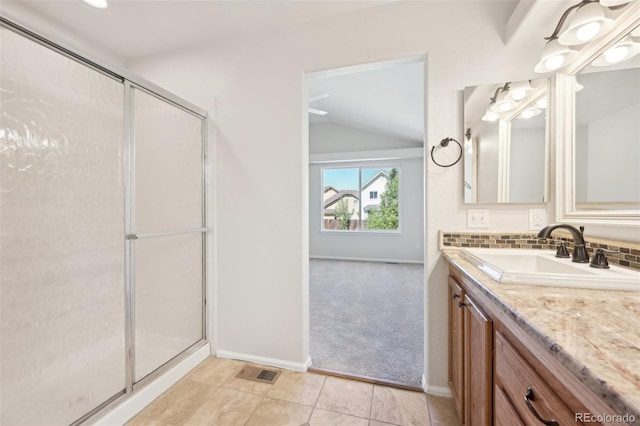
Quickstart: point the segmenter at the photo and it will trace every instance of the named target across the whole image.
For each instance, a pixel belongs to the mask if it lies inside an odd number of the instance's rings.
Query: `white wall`
[[[493,22],[507,22],[498,2],[431,1],[427,2],[399,2],[316,21],[255,38],[140,60],[130,64],[134,71],[199,105],[201,99],[217,98],[217,247],[217,349],[303,363],[308,357],[308,201],[307,127],[304,73],[356,64],[426,54],[426,96],[427,150],[446,136],[462,140],[462,88],[487,82],[530,79],[541,46],[539,41],[532,41],[533,49],[517,45],[505,47]],[[446,262],[440,258],[437,243],[438,230],[465,230],[466,207],[462,204],[462,167],[439,168],[426,158],[426,263],[426,374],[429,385],[446,388]],[[498,207],[491,211],[492,230],[522,230],[527,228],[527,210],[523,207]]]

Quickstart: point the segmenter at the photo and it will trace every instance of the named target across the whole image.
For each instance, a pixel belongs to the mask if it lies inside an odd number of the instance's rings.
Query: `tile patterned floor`
[[[284,370],[274,385],[234,378],[244,362],[210,357],[128,422],[126,426],[206,425],[291,426],[326,426],[330,425],[363,426],[415,425],[420,426],[459,426],[451,399],[345,379],[311,373],[303,373]]]

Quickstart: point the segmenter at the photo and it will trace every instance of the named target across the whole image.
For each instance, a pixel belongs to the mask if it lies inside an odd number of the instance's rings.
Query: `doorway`
[[[420,388],[424,369],[424,190],[424,62],[422,56],[309,73],[306,79],[309,108],[309,302],[310,352],[312,368],[326,372],[412,388]]]

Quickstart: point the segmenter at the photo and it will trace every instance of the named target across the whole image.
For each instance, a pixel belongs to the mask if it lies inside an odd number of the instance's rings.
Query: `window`
[[[358,231],[397,231],[399,227],[399,167],[353,167],[351,168],[326,168],[322,170],[323,186],[323,230]]]

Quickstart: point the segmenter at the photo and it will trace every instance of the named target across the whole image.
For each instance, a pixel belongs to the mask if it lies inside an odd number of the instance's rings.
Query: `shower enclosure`
[[[2,18],[0,30],[2,45],[0,139],[0,323],[0,424],[23,425],[66,424],[83,421],[108,403],[135,390],[137,386],[158,375],[160,371],[205,344],[205,242],[206,228],[204,163],[206,156],[206,113],[175,97],[143,82],[131,80],[84,59],[29,32]]]

